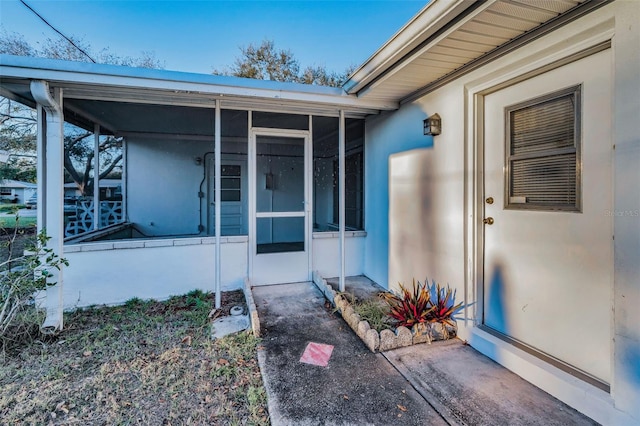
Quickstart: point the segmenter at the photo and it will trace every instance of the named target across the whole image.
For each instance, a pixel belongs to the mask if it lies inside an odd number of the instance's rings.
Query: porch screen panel
[[[506,207],[513,209],[554,210],[580,211],[580,201],[580,87],[574,87],[510,107],[506,109],[507,139]]]
[[[228,110],[222,109],[221,114],[221,227],[220,233],[222,236],[241,235],[248,235],[248,112],[240,110]],[[208,234],[215,235],[215,180],[213,162],[211,162],[209,193],[209,207]]]
[[[287,138],[258,136],[256,140],[256,212],[298,212],[303,211],[305,198],[304,139],[288,137]]]
[[[123,202],[123,165],[122,154],[124,141],[122,138],[106,137],[102,135],[100,145],[107,144],[112,148],[106,152],[104,156],[107,163],[104,167],[101,163],[101,170],[99,182],[100,221],[99,226],[100,228],[123,222],[124,221]]]
[[[337,164],[339,148],[339,121],[337,117],[329,117],[313,116],[313,125],[313,232],[329,232],[338,230],[338,222],[334,216],[334,212],[337,201],[334,195],[338,189],[338,169]]]
[[[255,127],[269,128],[299,130],[309,130],[309,122],[308,115],[291,114],[255,111],[252,114],[252,126]]]
[[[364,225],[363,221],[364,213],[364,120],[358,119],[346,119],[345,180],[345,226],[347,230],[364,230]],[[337,224],[339,221],[338,190],[337,185],[334,191],[334,219]],[[334,163],[335,174],[338,175],[338,162],[337,159]]]
[[[98,170],[94,168],[95,133],[66,122],[64,126],[64,153],[65,157],[64,178],[64,219],[65,237],[75,236],[124,221],[122,201],[123,144],[123,139],[110,135],[101,135],[98,140],[99,147]],[[97,183],[99,198],[94,200],[95,195],[94,188]],[[95,203],[99,203],[98,217],[95,217]]]
[[[304,217],[272,217],[267,218],[257,218],[256,225],[257,254],[291,252],[299,252],[305,250],[305,231],[304,226],[305,222]]]

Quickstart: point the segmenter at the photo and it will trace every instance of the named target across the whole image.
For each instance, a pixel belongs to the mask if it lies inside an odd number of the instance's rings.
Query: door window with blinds
[[[581,86],[576,86],[506,108],[506,143],[505,208],[516,209],[581,211],[580,122],[580,101]]]

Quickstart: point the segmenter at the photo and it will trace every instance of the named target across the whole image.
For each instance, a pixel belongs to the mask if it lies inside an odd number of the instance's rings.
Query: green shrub
[[[45,246],[49,239],[44,231],[37,234],[35,244],[24,254],[16,255],[11,249],[7,259],[0,263],[0,341],[4,350],[8,343],[17,342],[34,334],[42,320],[42,314],[38,312],[33,296],[38,292],[56,284],[50,281],[52,269],[60,269],[61,265],[68,265],[66,259],[61,258],[50,249]],[[13,245],[18,234],[17,226],[7,244]]]
[[[393,329],[393,322],[389,314],[389,308],[380,299],[367,299],[369,300],[359,301],[352,305],[355,312],[359,314],[362,320],[366,320],[372,328],[379,332],[385,329]]]

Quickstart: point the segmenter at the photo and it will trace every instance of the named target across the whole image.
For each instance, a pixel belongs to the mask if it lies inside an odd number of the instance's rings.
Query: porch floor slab
[[[313,283],[297,283],[252,288],[253,295],[260,319],[263,335],[262,349],[257,353],[268,396],[270,417],[273,425],[401,425],[488,424],[539,425],[588,425],[596,423],[512,373],[458,340],[403,348],[380,354],[371,353],[360,340],[326,302],[322,294]],[[326,366],[300,362],[309,343],[334,346]],[[371,290],[372,282],[362,277],[356,277],[346,282],[347,291],[355,287]]]

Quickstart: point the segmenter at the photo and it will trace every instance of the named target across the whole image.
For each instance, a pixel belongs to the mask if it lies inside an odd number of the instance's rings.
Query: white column
[[[339,242],[340,264],[339,290],[343,293],[345,290],[345,178],[346,174],[345,165],[345,120],[344,111],[340,110],[339,115]]]
[[[219,309],[221,306],[221,116],[220,101],[216,101],[215,114],[215,121],[214,125],[215,129],[215,193],[215,240],[216,244],[215,257],[215,308]]]
[[[305,240],[308,254],[307,259],[307,263],[309,266],[308,280],[313,281],[313,235],[314,211],[315,207],[313,195],[314,191],[314,159],[313,154],[314,150],[313,125],[313,116],[309,114],[308,119],[309,137],[308,135],[309,143],[305,150],[305,192]]]
[[[122,195],[122,217],[123,221],[127,222],[128,220],[127,191],[128,186],[127,182],[128,180],[128,176],[127,169],[128,169],[127,156],[128,147],[126,138],[122,138],[122,152],[123,156],[122,161],[121,189]]]
[[[94,162],[93,166],[94,172],[94,189],[93,193],[94,203],[94,214],[93,229],[95,230],[99,229],[100,225],[100,196],[99,177],[100,163],[99,159],[100,129],[100,125],[94,123]]]
[[[32,95],[36,101],[46,112],[46,130],[42,147],[45,155],[46,169],[44,175],[44,181],[41,186],[44,190],[43,199],[46,204],[46,211],[43,217],[43,225],[49,238],[47,245],[56,254],[62,257],[64,240],[63,205],[64,181],[63,177],[64,159],[63,102],[62,89],[55,89],[53,98],[50,93],[48,83],[44,81],[31,81],[31,88]],[[47,288],[47,297],[46,302],[47,316],[42,328],[63,329],[63,270],[52,269],[48,280],[57,284]]]

